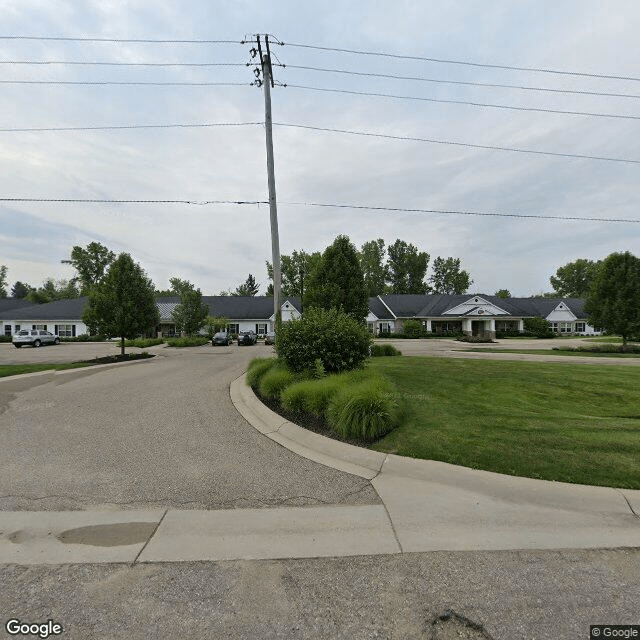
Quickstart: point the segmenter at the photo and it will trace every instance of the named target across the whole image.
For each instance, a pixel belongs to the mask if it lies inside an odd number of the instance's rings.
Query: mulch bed
[[[111,356],[98,357],[91,360],[78,361],[81,362],[95,365],[100,364],[108,364],[131,361],[141,359],[151,358],[156,357],[152,354],[144,353],[131,353],[123,355],[120,354]]]
[[[371,443],[359,439],[349,438],[343,438],[336,434],[331,428],[324,417],[309,413],[296,413],[289,411],[283,407],[279,400],[267,398],[263,397],[257,388],[251,387],[255,394],[262,403],[270,409],[282,417],[291,422],[320,435],[336,440],[364,448],[368,448]]]

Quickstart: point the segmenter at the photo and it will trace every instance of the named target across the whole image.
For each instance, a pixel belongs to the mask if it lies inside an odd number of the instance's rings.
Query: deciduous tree
[[[77,271],[80,284],[80,291],[81,295],[88,295],[90,289],[101,281],[104,277],[109,267],[115,259],[115,254],[105,246],[98,242],[90,242],[86,248],[79,246],[74,246],[71,251],[71,258],[69,261]]]
[[[433,263],[433,272],[430,278],[431,286],[434,293],[443,294],[462,294],[466,292],[472,282],[469,272],[460,268],[461,261],[459,258],[447,257],[448,258],[437,257]]]
[[[385,244],[384,239],[379,239],[366,242],[363,244],[359,253],[360,264],[363,271],[365,289],[368,297],[370,297],[384,294],[386,289],[386,268],[384,263],[385,255]]]
[[[281,255],[281,295],[287,297],[298,297],[302,301],[311,278],[321,259],[321,252],[314,252],[310,254],[303,250],[299,251],[295,251],[290,255]],[[267,273],[270,280],[273,280],[273,268],[271,263],[267,261]],[[273,286],[272,283],[268,286],[266,295],[273,296]]]
[[[11,290],[11,296],[16,299],[22,299],[26,298],[29,293],[33,288],[25,284],[20,281],[16,281]]]
[[[6,287],[7,283],[7,273],[8,269],[7,269],[6,265],[0,265],[0,298],[7,298],[8,295]]]
[[[428,288],[424,280],[428,268],[429,254],[425,252],[419,252],[416,246],[397,239],[393,244],[388,246],[387,276],[390,286],[390,292],[396,294],[425,294]]]
[[[624,348],[631,337],[640,337],[640,259],[628,252],[611,254],[602,262],[596,274],[585,304],[585,310],[589,315],[589,322],[592,326],[604,328],[608,331],[622,336]]]
[[[510,298],[512,297],[510,291],[506,289],[501,289],[497,291],[493,294],[497,297],[507,299],[505,298]]]
[[[139,334],[148,332],[158,325],[160,319],[158,309],[155,301],[153,284],[139,264],[135,263],[129,254],[121,253],[110,266],[105,276],[89,290],[88,303],[83,314],[83,320],[89,327],[109,337],[121,337],[121,354],[125,355],[125,339],[133,339]]]
[[[585,298],[589,293],[590,289],[600,265],[602,261],[593,261],[586,259],[578,259],[558,268],[555,275],[550,277],[550,282],[556,293],[556,297],[568,297]]]

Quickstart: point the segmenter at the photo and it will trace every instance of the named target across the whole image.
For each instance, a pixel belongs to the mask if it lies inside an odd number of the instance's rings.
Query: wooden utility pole
[[[274,86],[268,38],[265,34],[266,55],[263,55],[259,34],[257,38],[258,49],[260,54],[263,79],[265,106],[265,119],[266,141],[269,198],[271,231],[273,271],[274,307],[275,325],[278,329],[281,321],[281,269],[277,212],[274,166],[271,104],[270,89]]]

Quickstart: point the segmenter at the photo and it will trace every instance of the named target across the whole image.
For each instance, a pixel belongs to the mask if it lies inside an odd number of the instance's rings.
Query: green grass
[[[57,370],[70,369],[91,366],[91,363],[62,363],[60,364],[30,364],[0,365],[0,377],[3,377],[36,372],[50,370]]]
[[[439,460],[468,467],[533,478],[636,489],[640,488],[640,467],[637,463],[640,449],[640,369],[633,367],[466,360],[437,358],[403,357],[373,359],[368,367],[388,377],[398,390],[398,400],[405,412],[405,417],[396,429],[373,445],[373,449],[418,458]]]
[[[461,349],[458,351],[471,352],[500,353],[509,353],[528,354],[541,355],[564,356],[608,357],[639,358],[640,354],[636,353],[602,352],[597,352],[570,350],[570,348],[556,349],[514,349],[492,348],[477,348],[473,349]]]

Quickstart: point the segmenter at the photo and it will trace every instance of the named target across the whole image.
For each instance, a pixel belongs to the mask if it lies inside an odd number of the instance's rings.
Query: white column
[[[432,326],[431,321],[432,320],[428,319],[426,321],[426,331],[429,333],[433,332],[432,331]]]

